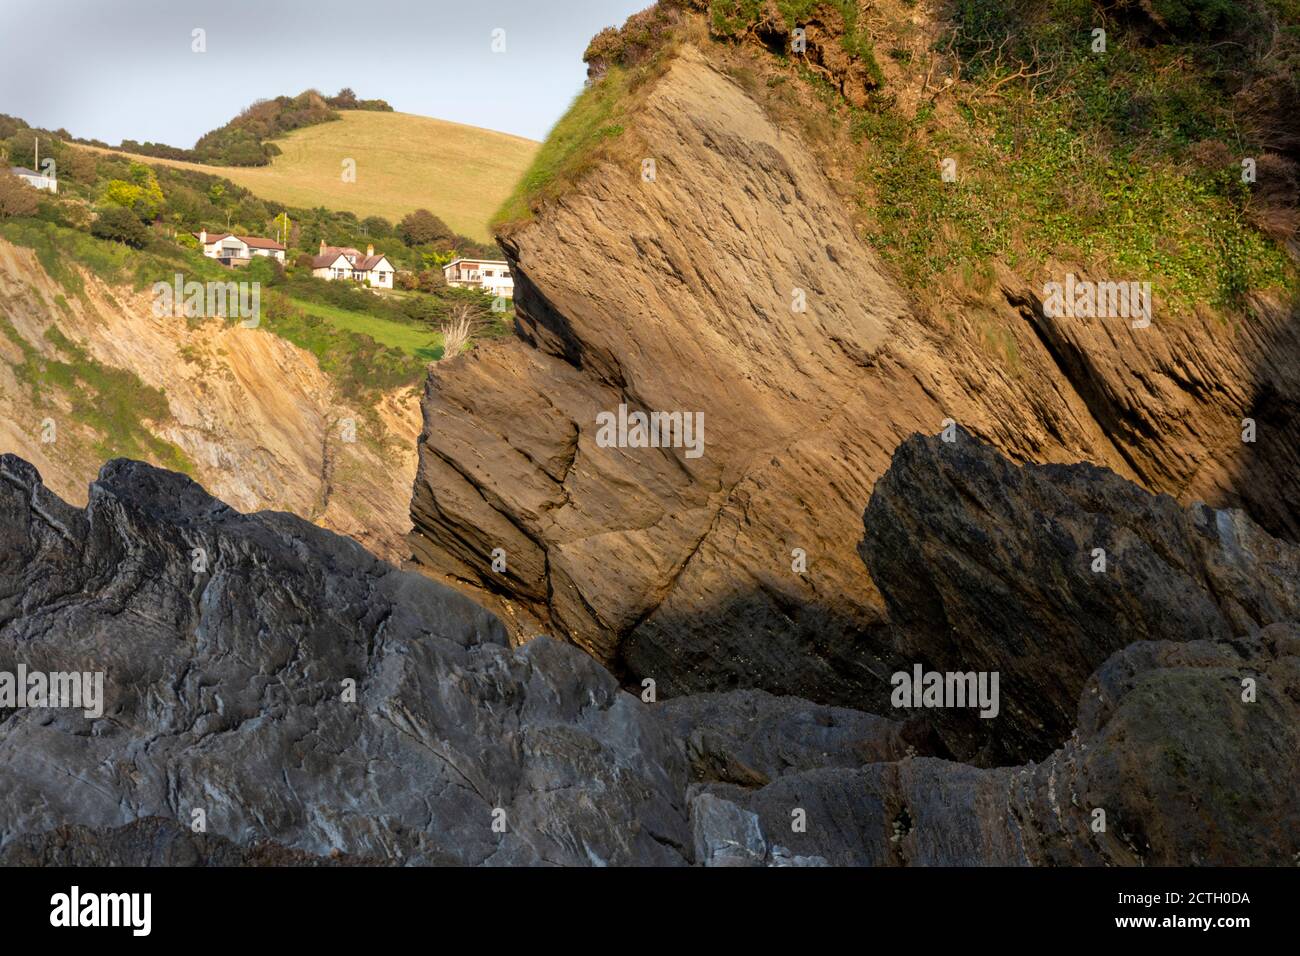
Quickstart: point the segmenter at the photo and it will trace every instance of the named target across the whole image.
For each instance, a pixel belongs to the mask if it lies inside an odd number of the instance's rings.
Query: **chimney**
[[[326,244],[324,239],[322,238],[320,242],[319,253],[320,255],[324,255],[326,252]]]
[[[207,245],[207,234],[205,229],[202,229],[199,235],[199,240],[201,245]]]
[[[373,244],[368,244],[366,252],[367,257],[374,257],[374,248]]]

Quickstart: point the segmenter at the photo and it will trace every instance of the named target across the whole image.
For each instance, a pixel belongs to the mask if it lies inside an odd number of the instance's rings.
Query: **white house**
[[[252,236],[238,236],[231,234],[209,234],[204,230],[193,234],[200,244],[205,256],[217,259],[228,265],[237,264],[244,265],[254,256],[274,257],[278,262],[284,262],[285,254],[285,246],[270,239]]]
[[[478,259],[458,258],[444,266],[444,275],[448,286],[466,288],[479,288],[495,296],[513,298],[514,283],[506,261]]]
[[[35,188],[53,193],[58,193],[56,177],[51,176],[18,166],[9,167],[10,173],[20,178]]]
[[[365,253],[350,247],[328,247],[322,239],[319,254],[312,258],[312,275],[331,281],[339,279],[354,279],[375,288],[393,289],[394,268],[383,254],[375,254],[373,245],[368,245]]]

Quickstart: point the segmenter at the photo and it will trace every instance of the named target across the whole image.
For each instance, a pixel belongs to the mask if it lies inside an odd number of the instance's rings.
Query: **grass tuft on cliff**
[[[528,220],[539,203],[563,193],[606,154],[604,148],[626,131],[622,121],[626,113],[628,95],[632,87],[633,72],[614,65],[604,76],[585,87],[551,131],[512,193],[492,218],[492,227],[498,231],[508,225]]]
[[[716,36],[733,38],[756,31],[764,34],[763,41],[769,45],[780,44],[782,53],[787,52],[792,31],[813,21],[824,22],[837,31],[839,45],[848,56],[862,65],[871,81],[877,85],[883,83],[883,75],[875,56],[871,36],[863,25],[857,0],[708,0],[708,15],[711,32]],[[769,21],[773,10],[780,17],[783,30],[774,34]]]

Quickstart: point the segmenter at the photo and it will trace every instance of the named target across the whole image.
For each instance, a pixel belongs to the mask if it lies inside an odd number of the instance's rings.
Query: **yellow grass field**
[[[227,178],[262,198],[294,206],[351,211],[360,217],[380,215],[394,222],[417,208],[428,208],[458,233],[483,242],[490,238],[488,223],[531,163],[541,144],[521,137],[412,114],[344,110],[339,120],[297,130],[273,141],[283,151],[268,167],[228,167],[129,155],[137,161],[202,171]],[[356,181],[344,183],[342,175],[346,158],[356,160]]]

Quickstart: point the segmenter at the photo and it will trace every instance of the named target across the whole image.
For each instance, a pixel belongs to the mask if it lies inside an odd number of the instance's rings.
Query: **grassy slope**
[[[131,371],[100,365],[54,327],[46,331],[46,338],[56,347],[62,358],[43,358],[13,327],[7,317],[0,315],[0,331],[22,352],[22,361],[12,366],[16,379],[31,388],[33,404],[38,410],[54,412],[61,404],[52,398],[51,392],[61,393],[68,404],[73,418],[92,429],[100,436],[93,446],[94,455],[102,459],[125,457],[150,460],[170,469],[193,475],[194,465],[179,447],[154,435],[144,422],[166,423],[171,416],[164,393],[145,384]]]
[[[431,361],[442,341],[441,334],[419,325],[402,323],[380,317],[352,311],[329,305],[292,298],[293,304],[308,314],[322,318],[338,328],[366,335],[383,345],[399,349],[417,358]]]
[[[214,166],[131,155],[137,161],[196,170],[232,180],[261,197],[288,205],[312,208],[319,206],[352,212],[360,216],[380,215],[394,222],[416,208],[428,208],[460,234],[487,242],[489,217],[503,203],[536,154],[540,144],[524,138],[412,114],[358,111],[348,111],[339,120],[298,130],[274,141],[283,152],[267,167]],[[356,161],[356,183],[342,182],[343,159]]]
[[[620,122],[626,112],[628,95],[633,77],[631,72],[615,66],[605,78],[584,88],[533,156],[531,164],[523,175],[515,177],[513,190],[492,216],[493,227],[500,227],[530,218],[535,204],[564,191],[597,161],[602,144],[622,136],[626,128]]]

